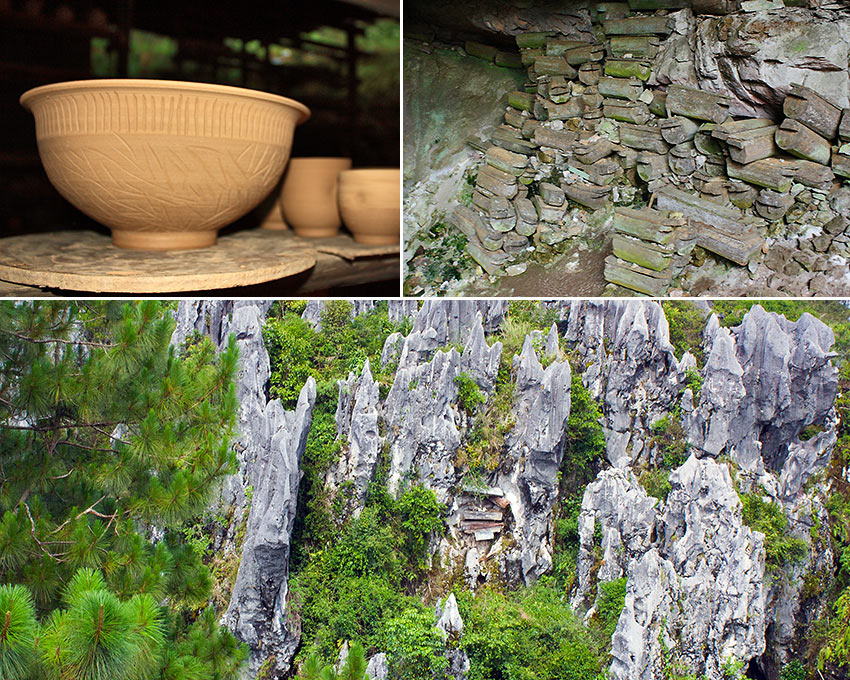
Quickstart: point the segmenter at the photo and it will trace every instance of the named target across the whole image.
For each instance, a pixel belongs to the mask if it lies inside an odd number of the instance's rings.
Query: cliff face
[[[768,568],[763,535],[743,524],[740,491],[777,503],[788,520],[789,533],[811,544],[812,523],[826,520],[816,486],[805,482],[828,464],[836,438],[833,408],[838,374],[830,362],[833,331],[809,314],[793,323],[755,306],[736,329],[722,328],[714,316],[706,323],[703,344],[706,361],[695,387],[696,362],[692,354],[676,359],[663,309],[654,302],[578,302],[553,304],[562,321],[545,332],[533,331],[513,358],[503,441],[482,476],[473,479],[457,457],[469,446],[482,411],[472,412],[459,386],[468,377],[486,398],[485,411],[500,397],[499,370],[505,347],[487,336],[503,328],[507,305],[499,302],[429,301],[421,306],[390,302],[391,315],[415,315],[410,333],[389,335],[383,350],[383,369],[395,372],[391,388],[383,399],[368,361],[360,373],[340,380],[335,426],[344,446],[324,477],[331,494],[351,481],[347,512],[357,515],[381,460],[389,463],[388,487],[395,495],[412,482],[433,490],[447,509],[447,532],[429,551],[473,589],[490,579],[517,585],[530,584],[553,568],[555,516],[572,399],[573,370],[601,407],[607,462],[584,492],[578,529],[579,545],[576,586],[569,596],[575,609],[592,615],[601,583],[626,577],[626,602],[612,639],[611,679],[662,678],[662,665],[671,663],[712,680],[723,677],[722,666],[731,658],[756,665],[773,679],[798,640],[798,622],[809,620],[819,605],[800,596],[805,573],[831,567],[835,557],[822,547],[812,550],[787,575]],[[241,562],[224,622],[253,649],[251,672],[272,655],[276,674],[285,677],[300,636],[286,609],[290,534],[295,517],[299,471],[316,391],[312,379],[304,386],[295,411],[288,413],[267,397],[268,361],[260,331],[266,307],[252,302],[180,302],[175,342],[198,329],[220,345],[232,331],[240,343],[238,474],[223,488],[220,504],[236,508],[235,518],[248,513]],[[645,471],[659,467],[661,455],[653,426],[666,417],[680,422],[690,449],[669,471],[669,491],[662,497],[649,496],[640,478]],[[221,539],[221,550],[235,549],[233,530]],[[304,315],[320,321],[321,306]]]
[[[239,366],[236,385],[238,404],[237,436],[233,444],[239,463],[239,471],[223,485],[215,510],[232,518],[222,536],[216,536],[216,550],[239,555],[239,566],[223,623],[252,648],[248,672],[253,678],[266,659],[272,659],[268,672],[286,673],[301,637],[297,624],[287,620],[287,602],[290,544],[301,474],[299,463],[305,447],[316,396],[316,383],[311,377],[302,389],[295,411],[286,412],[278,400],[268,400],[269,358],[263,343],[262,326],[271,302],[261,301],[181,301],[176,314],[177,324],[171,343],[177,345],[196,332],[207,335],[219,349],[226,344],[230,334],[235,335],[239,351]],[[244,539],[238,535],[243,526]]]

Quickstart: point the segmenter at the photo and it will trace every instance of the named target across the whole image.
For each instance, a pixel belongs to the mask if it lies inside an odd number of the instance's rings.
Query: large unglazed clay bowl
[[[284,179],[281,195],[281,208],[285,219],[298,236],[313,237],[331,237],[337,235],[341,221],[338,203],[338,179],[340,172],[351,168],[351,158],[333,157],[298,157],[290,160]]]
[[[294,100],[262,92],[227,86],[161,80],[108,79],[59,83],[35,88],[22,95],[20,103],[34,114],[40,156],[52,185],[74,206],[111,229],[115,246],[145,250],[167,250],[205,247],[215,243],[218,229],[240,218],[262,201],[280,178],[289,156],[295,126],[310,117],[308,108]]]
[[[356,241],[372,245],[386,245],[399,243],[400,221],[400,170],[385,168],[366,168],[341,171],[339,178],[339,204],[343,223],[351,232]]]

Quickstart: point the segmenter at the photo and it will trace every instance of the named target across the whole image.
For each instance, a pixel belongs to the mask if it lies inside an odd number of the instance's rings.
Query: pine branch
[[[31,535],[33,539],[45,555],[60,562],[64,562],[60,555],[52,554],[45,546],[45,544],[40,541],[36,535],[36,530],[35,523],[28,505],[29,504],[23,503],[23,506],[30,521],[31,525]]]
[[[0,329],[0,332],[14,337],[21,340],[35,344],[50,344],[52,343],[78,346],[79,345],[95,347],[105,349],[109,349],[113,346],[108,344],[79,340],[67,340],[59,338],[45,338],[41,339],[30,337],[26,335],[5,329]]]

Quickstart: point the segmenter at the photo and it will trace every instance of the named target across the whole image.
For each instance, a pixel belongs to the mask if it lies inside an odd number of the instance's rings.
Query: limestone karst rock
[[[669,326],[660,305],[654,302],[618,301],[606,302],[582,301],[571,304],[565,338],[575,346],[586,367],[581,379],[593,396],[601,401],[606,423],[607,458],[612,465],[625,466],[639,460],[644,452],[645,439],[652,423],[660,419],[668,410],[678,394],[685,373],[675,356],[669,338]]]
[[[176,315],[177,325],[171,342],[178,345],[195,332],[207,334],[218,348],[225,345],[231,333],[235,335],[240,354],[236,385],[238,404],[236,436],[233,445],[239,461],[239,471],[227,480],[216,503],[216,510],[233,516],[225,536],[217,539],[216,550],[241,554],[238,572],[223,623],[251,648],[249,671],[255,674],[266,658],[274,657],[275,672],[287,672],[300,638],[300,631],[286,620],[290,538],[295,517],[298,487],[301,476],[299,462],[305,446],[316,395],[315,382],[311,377],[302,389],[295,411],[286,412],[278,400],[268,400],[269,358],[263,343],[262,326],[271,302],[239,301],[184,301],[180,302]],[[235,529],[245,523],[244,544],[239,545]]]
[[[372,376],[371,368],[367,358],[359,377],[351,373],[347,380],[338,380],[339,397],[335,419],[338,439],[344,441],[343,454],[337,462],[332,465],[326,474],[325,481],[330,489],[337,490],[347,483],[351,495],[346,499],[350,505],[351,515],[357,516],[365,503],[368,485],[374,477],[382,438],[379,433],[378,416],[379,386]]]
[[[411,483],[432,489],[446,508],[446,533],[428,545],[434,562],[472,590],[491,579],[514,586],[529,585],[552,570],[555,513],[560,500],[559,475],[571,411],[574,372],[599,405],[607,443],[606,462],[584,491],[579,520],[578,582],[568,598],[580,616],[595,608],[600,583],[626,578],[625,604],[612,639],[611,679],[656,680],[664,657],[671,654],[691,672],[720,680],[724,662],[731,657],[757,665],[766,678],[777,679],[781,665],[799,649],[801,624],[824,614],[823,598],[800,596],[805,576],[834,569],[835,556],[821,546],[787,569],[788,579],[775,578],[767,566],[763,535],[744,525],[739,492],[755,493],[777,504],[788,520],[788,532],[808,543],[816,521],[826,524],[826,512],[818,495],[818,474],[830,461],[836,437],[834,403],[837,387],[830,328],[807,314],[794,323],[754,306],[737,327],[725,328],[711,315],[704,329],[704,367],[689,352],[677,360],[662,305],[644,301],[558,301],[541,307],[560,322],[529,333],[512,362],[511,397],[504,400],[505,350],[497,336],[512,313],[504,301],[426,301],[421,308],[389,306],[400,315],[414,314],[409,332],[390,335],[384,347],[380,370],[369,362],[339,381],[335,423],[342,450],[323,478],[331,495],[342,493],[352,516],[358,512],[381,459],[389,464],[389,490],[398,496]],[[307,382],[294,412],[285,413],[278,402],[268,400],[269,361],[260,333],[268,305],[249,302],[183,302],[179,305],[175,344],[196,331],[208,333],[219,348],[235,332],[240,349],[238,434],[236,444],[241,469],[222,489],[217,507],[234,509],[234,519],[247,520],[241,565],[224,622],[253,647],[251,670],[273,653],[278,675],[286,674],[298,644],[299,629],[286,611],[289,541],[296,510],[300,458],[309,427],[316,384]],[[640,473],[659,464],[651,426],[663,417],[679,418],[690,447],[686,460],[669,472],[669,493],[662,499],[647,494]],[[461,461],[477,418],[504,418],[505,431],[494,460],[474,479]],[[434,621],[451,642],[463,631],[455,599],[443,602]],[[465,373],[481,391],[486,403],[468,410],[460,403],[456,378]],[[463,678],[470,661],[448,643],[453,675]],[[388,676],[387,657],[374,655],[368,665],[376,678]],[[233,527],[217,538],[217,550],[236,550]],[[498,391],[504,413],[489,412]]]

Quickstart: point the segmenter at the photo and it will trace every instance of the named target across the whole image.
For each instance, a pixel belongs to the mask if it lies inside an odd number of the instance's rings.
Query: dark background
[[[311,120],[296,129],[292,155],[351,155],[355,166],[399,166],[399,0],[327,0],[311,2],[208,2],[193,0],[166,3],[137,0],[0,0],[0,236],[83,227],[105,230],[71,207],[49,184],[38,157],[33,118],[17,103],[21,94],[32,87],[55,82],[96,77],[160,78],[237,85],[283,95],[305,103],[312,110]]]

